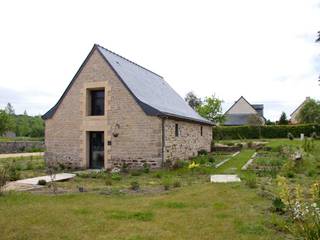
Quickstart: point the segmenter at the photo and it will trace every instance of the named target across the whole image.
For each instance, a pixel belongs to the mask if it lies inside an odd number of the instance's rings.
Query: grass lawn
[[[61,195],[40,195],[28,193],[12,193],[4,197],[0,197],[0,219],[1,239],[144,239],[283,239],[287,239],[285,234],[278,232],[273,228],[274,224],[281,224],[282,218],[267,211],[270,206],[270,202],[260,197],[253,191],[242,184],[218,184],[204,183],[184,187],[161,194],[150,196],[139,196],[127,195],[109,196],[91,193],[84,193]]]
[[[257,169],[279,166],[273,175],[267,173],[263,174],[249,173],[255,175],[254,179],[248,177],[239,183],[225,184],[217,184],[209,183],[209,174],[234,174],[245,175],[241,168],[251,157],[256,150],[244,148],[239,154],[217,169],[213,166],[218,162],[231,156],[228,154],[213,153],[213,156],[194,158],[200,167],[191,172],[187,163],[174,170],[163,169],[146,173],[142,171],[120,174],[116,178],[111,174],[98,174],[80,175],[69,181],[57,183],[60,193],[54,196],[46,186],[43,191],[36,191],[32,193],[8,193],[0,198],[0,226],[1,232],[0,239],[121,239],[125,240],[154,239],[275,239],[294,239],[288,232],[285,227],[289,224],[285,216],[272,211],[272,200],[276,193],[275,180],[275,174],[288,175],[291,183],[300,183],[306,186],[315,180],[319,180],[320,170],[320,142],[315,142],[315,148],[309,153],[304,153],[303,164],[297,168],[293,169],[287,167],[288,158],[280,157],[278,149],[282,146],[287,145],[294,149],[302,146],[303,142],[296,140],[278,139],[280,140],[266,140],[272,149],[268,152],[261,152],[257,159],[256,164]],[[44,171],[44,165],[41,165],[42,159],[28,159],[16,159],[14,164],[19,164],[20,174],[39,174]],[[139,183],[141,190],[137,191],[129,190],[133,181]],[[0,160],[0,164],[9,163],[12,159]],[[79,187],[83,187],[86,191],[79,194]],[[258,182],[250,185],[247,179]],[[168,191],[163,188],[166,184],[170,186]]]

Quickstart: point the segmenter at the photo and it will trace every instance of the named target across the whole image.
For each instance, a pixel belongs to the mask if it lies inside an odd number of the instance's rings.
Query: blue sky
[[[183,97],[190,89],[202,97],[214,94],[225,101],[224,106],[225,110],[242,95],[251,103],[263,103],[265,107],[265,117],[274,120],[279,118],[282,110],[289,114],[308,96],[319,98],[319,86],[317,80],[320,70],[320,45],[314,42],[317,33],[320,29],[320,1],[310,0],[239,0],[157,1],[97,1],[72,0],[43,1],[37,0],[23,1],[14,0],[0,2],[0,27],[1,31],[0,46],[0,108],[11,102],[19,114],[26,110],[30,114],[42,114],[55,104],[95,42],[118,53],[163,76],[170,85]]]

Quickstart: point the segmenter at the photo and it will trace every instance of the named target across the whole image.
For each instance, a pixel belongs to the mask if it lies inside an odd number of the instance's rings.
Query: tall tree
[[[198,98],[191,90],[190,92],[186,94],[185,101],[194,109],[195,109],[202,104],[202,102],[201,98]]]
[[[219,123],[223,123],[225,119],[225,118],[222,112],[222,103],[223,101],[217,98],[213,95],[210,97],[206,97],[202,104],[197,107],[196,106],[196,111],[203,117],[217,124]]]
[[[320,102],[315,100],[316,99],[309,99],[304,105],[299,112],[298,117],[300,123],[320,123]]]
[[[15,111],[11,103],[7,103],[7,105],[5,109],[5,112],[10,115],[15,115]]]
[[[13,120],[8,113],[7,114],[4,110],[0,110],[0,136],[1,136],[8,131],[9,131],[13,130],[14,126],[14,124]]]
[[[279,125],[287,125],[289,122],[287,118],[287,116],[285,112],[282,112],[282,113],[278,122]]]

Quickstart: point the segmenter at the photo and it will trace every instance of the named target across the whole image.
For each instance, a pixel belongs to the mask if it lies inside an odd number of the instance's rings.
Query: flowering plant
[[[192,170],[199,167],[200,164],[196,164],[194,161],[190,164],[189,164],[188,168]]]
[[[296,185],[290,188],[287,181],[284,177],[277,177],[277,182],[279,189],[279,196],[286,207],[286,209],[289,213],[294,223],[294,228],[290,229],[293,233],[299,235],[304,239],[311,240],[320,239],[320,207],[319,203],[320,195],[320,183],[314,183],[309,190],[308,194],[312,196],[311,199],[305,199],[303,191],[300,185]]]

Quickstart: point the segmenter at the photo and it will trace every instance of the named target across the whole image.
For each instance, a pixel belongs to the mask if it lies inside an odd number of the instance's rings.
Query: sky
[[[23,113],[25,109],[30,115],[43,114],[56,103],[95,43],[99,44],[159,74],[183,97],[191,90],[200,97],[214,95],[224,100],[223,109],[225,110],[242,95],[252,104],[259,103],[264,104],[265,118],[273,120],[279,119],[281,112],[285,111],[288,115],[308,96],[318,99],[320,87],[317,80],[320,73],[320,43],[314,43],[320,28],[320,0],[231,0],[161,1],[122,0],[112,1],[84,0],[53,1],[33,0],[23,1],[0,1],[0,108],[4,108],[8,102],[12,103],[17,113]]]

